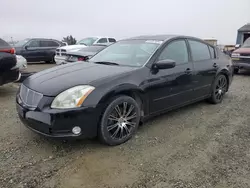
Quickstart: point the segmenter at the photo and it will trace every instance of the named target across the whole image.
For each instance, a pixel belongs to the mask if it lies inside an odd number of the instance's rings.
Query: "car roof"
[[[143,36],[138,36],[130,38],[127,39],[138,40],[136,39],[141,40],[161,40],[165,41],[163,40],[168,40],[172,38],[179,36],[177,35],[141,35]]]
[[[57,39],[47,38],[28,38],[29,40],[33,39],[42,40],[54,40],[59,41]]]
[[[165,41],[175,38],[181,37],[186,38],[190,38],[199,40],[203,40],[202,39],[190,36],[181,35],[177,35],[172,34],[168,35],[146,35],[138,36],[130,38],[124,39],[125,40],[158,40]]]

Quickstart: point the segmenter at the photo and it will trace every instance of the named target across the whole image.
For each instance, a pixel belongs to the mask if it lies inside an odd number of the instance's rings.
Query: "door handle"
[[[213,65],[214,68],[217,68],[218,66],[215,62]]]
[[[188,68],[185,70],[185,74],[189,74],[193,71],[189,68]]]

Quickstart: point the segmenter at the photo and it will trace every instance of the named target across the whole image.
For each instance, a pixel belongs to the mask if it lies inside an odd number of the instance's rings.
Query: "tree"
[[[68,45],[72,45],[77,43],[75,42],[77,42],[75,38],[71,37],[73,36],[71,34],[70,36],[64,37],[62,41],[63,42],[67,42]]]

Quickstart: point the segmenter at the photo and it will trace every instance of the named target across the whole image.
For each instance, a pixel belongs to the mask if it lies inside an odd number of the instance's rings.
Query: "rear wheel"
[[[47,63],[51,63],[51,64],[55,63],[55,62],[54,55],[51,59],[51,60],[44,61]]]
[[[123,143],[129,140],[134,134],[137,130],[139,124],[140,116],[140,110],[139,106],[136,101],[132,98],[128,96],[122,96],[115,97],[107,107],[104,112],[103,117],[102,115],[101,121],[98,132],[99,140],[108,145],[118,145]]]
[[[210,98],[209,99],[210,102],[214,104],[216,104],[221,103],[227,90],[228,86],[228,82],[226,76],[222,74],[221,74],[217,76],[213,84],[212,89],[212,93]]]

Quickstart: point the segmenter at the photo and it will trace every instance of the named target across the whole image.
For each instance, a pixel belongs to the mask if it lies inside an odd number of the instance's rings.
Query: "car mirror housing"
[[[165,60],[161,60],[157,62],[153,65],[153,68],[160,69],[167,69],[174,68],[176,66],[176,62],[173,60],[167,59]]]
[[[240,48],[242,46],[240,44],[236,44],[235,47],[236,48]]]

